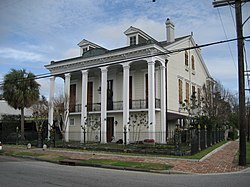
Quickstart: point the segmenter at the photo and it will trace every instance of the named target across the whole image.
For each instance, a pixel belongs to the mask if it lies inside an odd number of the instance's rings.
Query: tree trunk
[[[21,108],[21,140],[25,140],[24,133],[24,108]]]

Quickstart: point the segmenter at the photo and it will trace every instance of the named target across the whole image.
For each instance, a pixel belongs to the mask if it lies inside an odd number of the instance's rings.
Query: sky
[[[227,6],[218,8],[214,8],[212,4],[213,0],[156,0],[156,3],[151,0],[0,0],[0,85],[3,81],[4,74],[9,73],[12,68],[17,69],[24,69],[37,75],[48,72],[44,66],[52,61],[79,56],[81,51],[77,45],[82,39],[86,39],[108,49],[113,49],[126,46],[126,37],[123,32],[131,26],[139,28],[154,38],[159,41],[166,40],[165,22],[168,17],[175,23],[175,36],[178,37],[188,35],[192,32],[195,41],[198,45],[235,38],[236,38],[235,8],[231,6]],[[206,47],[201,49],[203,58],[212,77],[233,93],[238,93],[237,46],[236,42],[228,43]],[[49,78],[36,80],[41,84],[40,92],[48,98],[49,92]],[[250,68],[250,42],[245,40],[245,58],[248,63],[246,70]],[[250,15],[250,2],[242,5],[243,17],[243,23]],[[244,36],[250,36],[250,19],[243,25]],[[63,83],[56,79],[56,92],[60,92]]]

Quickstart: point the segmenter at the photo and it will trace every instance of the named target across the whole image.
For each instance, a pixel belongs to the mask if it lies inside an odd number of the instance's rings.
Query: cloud
[[[40,95],[42,95],[46,97],[47,99],[49,98],[50,82],[49,78],[44,78],[42,79],[38,79],[37,81],[40,85]],[[55,81],[55,90],[54,97],[60,97],[58,96],[63,95],[64,91],[63,92],[64,88],[64,83],[62,78],[56,78]]]
[[[78,48],[70,48],[64,53],[63,57],[64,55],[64,58],[69,58],[76,57],[80,55],[80,49]]]
[[[0,48],[0,52],[1,58],[14,59],[14,60],[25,61],[43,61],[45,58],[40,54],[39,54],[32,52],[24,51],[11,48]]]

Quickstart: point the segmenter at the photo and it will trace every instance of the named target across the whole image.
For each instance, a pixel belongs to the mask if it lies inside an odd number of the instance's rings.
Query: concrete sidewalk
[[[4,150],[11,151],[27,151],[31,152],[44,154],[44,156],[40,156],[39,159],[44,160],[52,160],[59,157],[64,157],[73,162],[76,162],[81,160],[96,159],[108,159],[126,161],[131,161],[151,163],[159,163],[172,165],[174,167],[167,173],[218,173],[245,171],[246,167],[238,166],[237,154],[239,147],[239,141],[230,141],[212,152],[200,160],[184,159],[174,158],[170,158],[154,156],[136,156],[113,154],[108,154],[93,152],[85,151],[81,152],[72,150],[63,150],[48,149],[44,151],[41,149],[36,148],[34,149],[25,149],[24,147],[16,146],[5,146]]]

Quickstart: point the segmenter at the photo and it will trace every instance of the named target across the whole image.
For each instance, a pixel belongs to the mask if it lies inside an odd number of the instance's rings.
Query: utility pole
[[[243,47],[243,34],[242,15],[242,11],[241,6],[242,2],[249,2],[249,0],[222,0],[218,1],[214,1],[213,3],[214,7],[217,7],[231,5],[235,5],[236,26],[237,35],[237,39],[238,57],[238,74],[239,94],[239,117],[238,122],[240,130],[239,145],[239,165],[244,166],[246,165],[246,117],[245,96],[245,85],[244,68]]]

